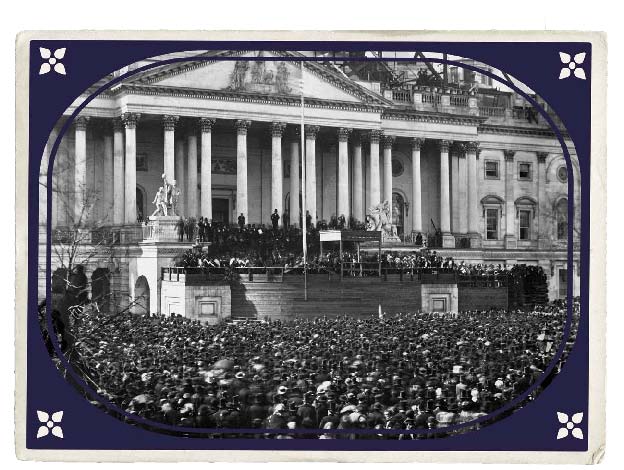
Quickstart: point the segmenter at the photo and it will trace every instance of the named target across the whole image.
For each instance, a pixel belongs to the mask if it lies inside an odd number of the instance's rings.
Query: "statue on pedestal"
[[[383,201],[383,202],[373,207],[369,208],[366,218],[366,227],[367,231],[382,231],[382,240],[387,241],[393,241],[400,240],[397,234],[396,226],[392,224],[392,216],[389,201]]]
[[[166,174],[162,173],[163,184],[158,191],[153,202],[156,206],[156,209],[152,215],[153,216],[177,216],[177,209],[180,196],[180,190],[177,188],[175,179],[170,184],[167,180]]]
[[[165,189],[161,186],[157,192],[155,198],[153,202],[156,206],[156,210],[152,213],[152,217],[155,216],[167,216],[168,210],[166,200],[166,194]]]

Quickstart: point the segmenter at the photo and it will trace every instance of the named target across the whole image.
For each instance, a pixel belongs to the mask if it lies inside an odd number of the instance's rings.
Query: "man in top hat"
[[[273,230],[276,231],[278,230],[279,224],[280,216],[277,209],[274,209],[274,211],[271,215],[271,219]]]

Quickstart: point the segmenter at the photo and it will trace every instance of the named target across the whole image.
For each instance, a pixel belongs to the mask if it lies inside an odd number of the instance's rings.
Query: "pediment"
[[[304,97],[313,99],[344,102],[356,104],[361,103],[383,105],[391,104],[382,97],[359,85],[329,66],[313,62],[304,62],[303,72],[298,62],[291,60],[299,57],[293,53],[254,51],[238,52],[200,55],[187,61],[146,72],[128,82],[130,83],[171,88],[184,88],[198,90],[284,96],[300,96],[302,72]],[[243,58],[255,58],[247,61]]]

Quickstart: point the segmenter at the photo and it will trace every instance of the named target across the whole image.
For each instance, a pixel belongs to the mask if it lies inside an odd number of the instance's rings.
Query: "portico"
[[[63,139],[55,163],[55,185],[72,188],[71,205],[54,209],[53,227],[65,227],[83,206],[75,195],[93,193],[93,203],[85,215],[92,221],[140,234],[139,225],[154,209],[152,202],[165,174],[170,182],[175,179],[182,193],[178,215],[234,223],[241,212],[248,224],[270,224],[270,214],[277,208],[281,224],[298,226],[308,210],[314,223],[343,215],[347,221],[364,222],[368,209],[386,200],[392,205],[393,219],[405,241],[420,233],[447,249],[509,250],[509,261],[529,260],[533,249],[549,249],[555,228],[547,213],[566,196],[567,186],[557,175],[564,159],[558,141],[545,130],[514,123],[498,123],[492,111],[479,108],[475,94],[457,95],[441,89],[416,89],[407,95],[388,90],[374,91],[362,81],[352,80],[319,63],[307,62],[302,66],[291,53],[266,52],[263,56],[272,59],[261,66],[234,60],[191,61],[139,73],[92,100]],[[302,135],[301,81],[304,98]],[[67,110],[71,114],[83,97]]]

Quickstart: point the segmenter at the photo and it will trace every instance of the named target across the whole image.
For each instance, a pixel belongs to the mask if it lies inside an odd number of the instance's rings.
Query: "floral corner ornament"
[[[52,70],[61,75],[66,75],[66,70],[64,66],[60,61],[65,57],[66,48],[60,48],[55,50],[53,54],[50,49],[39,47],[41,58],[46,61],[40,65],[39,75],[46,74]]]
[[[47,436],[51,432],[55,436],[62,439],[64,437],[62,429],[59,424],[62,420],[63,415],[63,411],[59,411],[54,413],[50,416],[47,412],[37,410],[38,419],[41,424],[37,432],[37,439]]]
[[[560,72],[559,79],[564,79],[569,77],[573,74],[577,78],[584,80],[586,79],[585,70],[580,66],[584,61],[586,56],[585,52],[578,53],[572,57],[569,53],[559,52],[560,57],[562,64],[567,65],[562,68]]]
[[[562,439],[568,437],[570,434],[574,437],[578,439],[584,439],[583,431],[579,427],[575,427],[582,422],[583,418],[583,413],[581,412],[575,413],[571,418],[565,413],[561,412],[557,412],[558,422],[565,426],[559,429],[557,435],[557,440]]]

